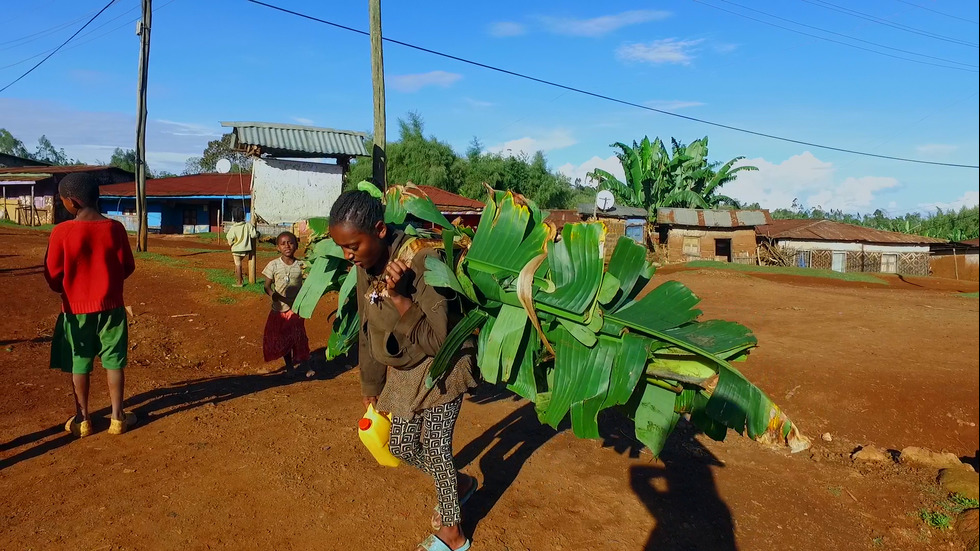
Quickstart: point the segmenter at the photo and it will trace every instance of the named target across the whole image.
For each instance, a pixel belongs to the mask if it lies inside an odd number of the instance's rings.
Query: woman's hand
[[[386,284],[389,296],[400,314],[404,314],[411,306],[412,302],[410,296],[409,288],[414,278],[414,273],[410,266],[405,262],[401,260],[395,260],[388,265],[385,270],[386,280]]]
[[[364,396],[362,398],[363,404],[366,410],[370,405],[376,406],[378,398],[377,396]]]

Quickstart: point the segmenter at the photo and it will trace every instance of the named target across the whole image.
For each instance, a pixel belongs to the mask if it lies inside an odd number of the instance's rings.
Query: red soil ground
[[[752,328],[762,344],[740,368],[783,407],[814,441],[813,450],[795,455],[767,449],[734,434],[721,444],[681,427],[658,460],[636,446],[628,425],[611,413],[603,419],[603,441],[585,441],[540,425],[528,403],[484,388],[465,403],[455,436],[458,464],[483,484],[463,513],[476,550],[770,550],[951,549],[953,535],[924,526],[918,513],[941,500],[932,470],[896,465],[852,464],[848,456],[860,444],[895,449],[913,445],[951,452],[975,462],[978,448],[978,300],[956,296],[956,291],[977,292],[977,285],[926,278],[887,279],[885,285],[856,284],[823,279],[713,271],[668,271],[654,280],[680,279],[702,297],[705,316],[736,320]],[[77,441],[61,430],[73,408],[67,376],[47,369],[50,334],[60,301],[44,284],[40,266],[47,234],[0,225],[0,283],[4,292],[0,343],[0,549],[294,549],[409,550],[426,535],[434,499],[429,480],[408,468],[385,469],[374,464],[356,438],[355,423],[361,412],[356,370],[341,362],[318,362],[316,378],[301,381],[276,372],[278,364],[262,362],[260,342],[268,304],[263,294],[231,289],[208,279],[206,268],[232,268],[226,249],[191,239],[152,239],[149,249],[164,256],[142,256],[125,292],[133,310],[127,404],[142,419],[138,428],[117,438],[104,433],[105,419],[95,436]],[[329,298],[308,324],[312,346],[322,348],[328,335]],[[93,381],[93,406],[104,417],[108,399],[100,367]]]

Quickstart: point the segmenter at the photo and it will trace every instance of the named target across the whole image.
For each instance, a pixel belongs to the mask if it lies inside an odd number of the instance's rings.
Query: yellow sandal
[[[109,434],[118,435],[127,432],[130,428],[136,424],[137,420],[135,414],[128,412],[123,412],[124,420],[119,420],[111,419],[108,431]]]
[[[75,416],[71,416],[66,422],[65,427],[65,431],[70,433],[75,436],[80,438],[89,436],[92,432],[91,420],[87,420],[79,422],[75,422]]]

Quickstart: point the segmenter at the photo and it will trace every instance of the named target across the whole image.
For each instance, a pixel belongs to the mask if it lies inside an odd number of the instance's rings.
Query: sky
[[[433,1],[382,3],[383,34],[389,38],[678,115],[810,143],[889,156],[971,165],[980,161],[980,125],[978,121],[978,3],[955,0],[785,0],[781,2],[742,0],[681,0],[645,3],[568,1],[555,3],[501,1],[478,3]],[[725,194],[772,209],[793,205],[865,213],[879,208],[889,214],[976,205],[980,200],[979,170],[879,159],[761,137],[548,86],[387,42],[384,51],[388,139],[397,140],[397,119],[415,111],[425,120],[425,131],[463,152],[475,136],[486,150],[508,155],[544,151],[551,168],[577,180],[596,167],[622,174],[612,144],[657,137],[688,142],[708,135],[712,161],[742,157],[756,168],[725,187]],[[154,0],[148,92],[148,159],[152,170],[182,171],[185,161],[222,133],[219,121],[257,121],[301,124],[369,132],[374,128],[369,37],[239,0]],[[0,95],[0,123],[32,149],[41,134],[84,162],[107,161],[115,147],[134,147],[139,38],[134,34],[140,0],[118,0],[59,52]],[[35,0],[7,5],[0,26],[0,88],[21,75],[103,8],[106,0]],[[273,4],[357,29],[368,29],[368,3],[273,0]]]

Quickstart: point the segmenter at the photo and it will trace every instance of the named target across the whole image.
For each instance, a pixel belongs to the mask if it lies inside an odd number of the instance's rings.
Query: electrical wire
[[[66,45],[108,8],[118,0],[110,0],[102,9],[91,18],[87,22],[60,45],[40,61],[24,73],[0,89],[0,94],[28,75],[36,69]]]
[[[882,18],[861,12],[823,0],[800,0],[802,1],[822,8],[841,13],[890,27],[907,32],[947,42],[976,48],[980,47],[980,45],[968,42],[952,37],[937,34],[900,24],[894,23]]]
[[[943,12],[924,6],[910,2],[906,0],[895,0],[901,3],[921,9],[927,11],[950,18],[962,21],[976,25],[980,24],[980,22],[966,18],[961,17]]]
[[[863,156],[910,163],[961,168],[980,169],[980,165],[941,162],[885,155],[820,144],[761,132],[680,114],[647,106],[637,103],[539,78],[419,46],[391,38],[383,37],[383,41],[489,70],[596,98],[702,124],[760,137],[821,149]],[[245,0],[247,2],[365,36],[370,36],[369,32],[305,14],[258,0]]]
[[[736,3],[729,0],[716,0],[769,17],[796,25],[845,38],[851,40],[890,50],[963,66],[973,69],[980,69],[978,66],[949,59],[929,55],[890,46],[866,40],[860,38],[807,24],[773,14]],[[793,29],[776,25],[753,18],[748,18],[758,22],[775,26],[793,32],[813,37],[814,36],[806,33],[801,33]],[[692,0],[698,3],[717,9],[722,9],[700,0]],[[742,14],[725,10],[721,10],[731,14],[742,16]],[[864,48],[860,48],[867,51],[874,51]],[[842,44],[841,42],[834,41],[835,43]],[[936,66],[944,67],[941,64]]]

